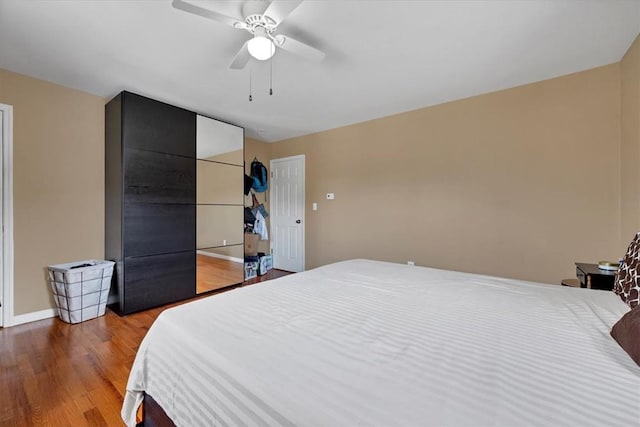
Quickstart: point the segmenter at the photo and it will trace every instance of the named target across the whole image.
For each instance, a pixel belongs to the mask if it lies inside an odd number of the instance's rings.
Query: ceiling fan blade
[[[180,0],[173,0],[172,5],[175,8],[190,13],[194,14],[237,28],[244,28],[244,22],[240,19],[233,18],[193,4]]]
[[[248,40],[241,48],[236,55],[233,61],[230,66],[231,69],[240,69],[244,68],[250,59],[250,54],[248,50]]]
[[[273,0],[268,7],[264,13],[264,15],[269,17],[275,21],[277,26],[298,7],[303,0]]]
[[[302,57],[310,61],[316,62],[320,62],[325,58],[325,53],[317,49],[288,36],[278,35],[276,38],[277,46],[289,52]]]

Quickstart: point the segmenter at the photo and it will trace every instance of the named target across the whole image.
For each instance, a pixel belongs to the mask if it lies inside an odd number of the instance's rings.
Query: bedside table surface
[[[587,263],[580,263],[576,262],[575,264],[577,268],[584,272],[585,274],[594,275],[615,276],[618,270],[603,270],[599,268],[597,264]]]

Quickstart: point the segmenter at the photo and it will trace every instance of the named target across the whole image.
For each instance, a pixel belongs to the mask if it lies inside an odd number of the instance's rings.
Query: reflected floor
[[[244,274],[243,263],[197,254],[196,293],[202,293],[243,282]]]

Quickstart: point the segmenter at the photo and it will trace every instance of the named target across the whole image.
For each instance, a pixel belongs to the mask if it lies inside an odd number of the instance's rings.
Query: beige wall
[[[245,172],[250,175],[251,162],[256,158],[265,165],[270,173],[270,150],[271,144],[259,141],[249,138],[245,138]],[[257,193],[257,197],[260,203],[264,204],[267,210],[269,210],[269,189],[264,193]],[[269,240],[259,241],[258,250],[260,252],[269,253]],[[245,198],[245,206],[252,206],[252,201],[250,196]],[[268,228],[270,225],[269,218],[266,219]]]
[[[268,167],[270,159],[305,153],[307,206],[306,243],[307,268],[342,259],[365,257],[424,265],[557,283],[560,279],[574,275],[573,262],[617,259],[640,224],[640,177],[637,166],[640,156],[640,42],[636,40],[622,62],[564,77],[271,144],[246,138],[245,152],[246,171],[256,156]],[[15,315],[53,307],[45,278],[46,265],[89,258],[103,258],[104,245],[104,100],[95,96],[6,71],[0,70],[0,102],[14,106],[14,161]],[[324,200],[324,192],[336,192],[336,201]],[[269,194],[258,197],[269,208]],[[268,242],[260,242],[260,250],[268,253]],[[312,201],[320,204],[317,212],[310,211]]]
[[[310,268],[334,261],[360,257],[399,262],[412,260],[421,265],[554,283],[575,276],[574,261],[589,262],[619,258],[619,63],[575,74],[276,143],[271,146],[271,159],[300,154],[306,154],[306,268]],[[325,192],[335,192],[335,201],[325,200]],[[311,211],[312,202],[318,202],[318,212]]]
[[[14,313],[18,315],[54,307],[44,272],[47,265],[93,258],[102,258],[104,254],[104,100],[96,96],[6,71],[0,69],[0,102],[14,106],[14,164]]]
[[[640,35],[634,42],[620,63],[621,75],[620,94],[621,167],[621,243],[620,250],[623,251],[636,232],[640,231],[640,84]]]

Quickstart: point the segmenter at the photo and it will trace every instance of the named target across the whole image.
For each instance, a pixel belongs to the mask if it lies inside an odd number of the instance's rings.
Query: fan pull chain
[[[272,54],[270,58],[270,87],[269,94],[270,96],[273,95],[272,83],[273,65],[273,51],[274,47],[272,43],[271,46],[271,50]]]
[[[252,67],[250,65],[249,69],[250,71],[249,88],[249,101],[252,102]]]

